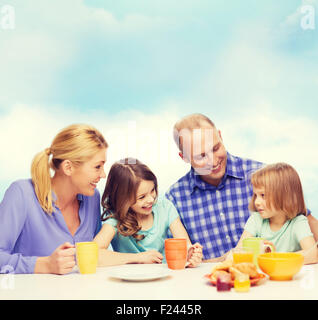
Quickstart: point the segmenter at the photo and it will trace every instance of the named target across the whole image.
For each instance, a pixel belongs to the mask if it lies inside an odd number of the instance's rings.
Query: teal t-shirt
[[[171,224],[175,219],[179,217],[178,213],[176,209],[173,204],[169,200],[164,197],[160,197],[157,201],[153,207],[153,213],[154,219],[153,224],[151,228],[147,230],[141,230],[137,233],[140,234],[145,235],[144,239],[137,241],[131,236],[124,236],[120,234],[117,230],[117,220],[113,218],[107,219],[104,223],[108,224],[114,227],[116,233],[114,237],[111,242],[112,247],[114,251],[125,253],[137,253],[146,251],[151,250],[156,250],[164,255],[164,241],[167,237],[168,231]]]
[[[306,237],[313,235],[310,229],[307,218],[303,215],[299,215],[294,218],[290,220],[287,220],[280,230],[276,231],[272,231],[269,223],[269,219],[264,219],[257,213],[252,213],[245,225],[244,230],[245,230],[252,234],[253,237],[261,237],[267,240],[272,242],[276,247],[276,252],[293,252],[301,250],[300,241]]]

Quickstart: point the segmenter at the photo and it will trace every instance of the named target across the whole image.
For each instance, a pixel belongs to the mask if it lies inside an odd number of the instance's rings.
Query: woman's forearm
[[[49,257],[38,257],[35,264],[34,273],[42,273],[47,274],[51,273],[49,261]]]

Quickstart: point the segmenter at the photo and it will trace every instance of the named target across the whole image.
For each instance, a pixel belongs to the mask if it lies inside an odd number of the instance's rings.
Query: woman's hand
[[[34,273],[57,274],[64,274],[68,273],[72,271],[75,264],[75,254],[76,250],[74,245],[67,242],[58,247],[50,256],[46,257],[38,257],[35,264]]]
[[[202,261],[203,255],[202,250],[203,246],[198,243],[194,243],[196,244],[191,245],[188,250],[187,263],[187,267],[197,267]]]
[[[49,273],[58,274],[65,274],[71,272],[76,263],[75,262],[75,255],[76,251],[75,246],[71,244],[68,241],[57,248],[48,258],[49,268],[52,271]]]
[[[147,251],[135,254],[137,255],[137,262],[140,263],[146,264],[149,263],[162,263],[163,255],[159,252],[155,250],[151,250]]]

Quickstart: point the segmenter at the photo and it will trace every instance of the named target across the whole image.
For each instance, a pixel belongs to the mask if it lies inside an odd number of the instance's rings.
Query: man
[[[191,114],[178,121],[174,127],[174,138],[179,150],[180,157],[187,163],[191,164],[191,170],[168,189],[166,196],[176,207],[193,244],[198,241],[203,247],[204,260],[217,261],[215,258],[223,256],[237,244],[243,231],[245,223],[250,215],[248,207],[253,191],[250,181],[251,174],[265,164],[259,162],[234,156],[227,152],[223,143],[221,133],[210,119],[201,114]],[[309,214],[308,218],[312,231],[316,230],[315,238],[318,238],[318,221]]]

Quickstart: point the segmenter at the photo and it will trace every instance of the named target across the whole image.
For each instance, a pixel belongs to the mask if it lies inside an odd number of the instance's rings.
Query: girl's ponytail
[[[37,154],[34,158],[32,162],[31,169],[31,175],[36,195],[41,206],[46,213],[50,214],[53,212],[52,195],[51,179],[50,172],[50,168],[49,159],[52,149],[48,148],[43,151]]]

